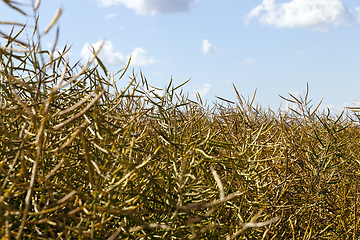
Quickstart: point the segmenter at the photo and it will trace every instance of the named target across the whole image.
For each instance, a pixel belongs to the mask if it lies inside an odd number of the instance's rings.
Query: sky
[[[257,90],[255,101],[264,108],[270,108],[274,111],[284,109],[288,106],[279,96],[289,97],[288,92],[297,97],[303,96],[308,82],[309,88],[309,96],[315,106],[322,100],[321,108],[329,108],[335,115],[346,106],[360,105],[360,2],[355,0],[187,0],[106,0],[56,1],[41,1],[39,9],[39,28],[44,30],[60,6],[64,11],[57,24],[61,30],[57,48],[62,49],[65,45],[72,46],[68,55],[71,63],[80,60],[85,63],[90,55],[89,45],[97,49],[105,41],[102,49],[99,55],[109,70],[117,71],[124,68],[130,55],[133,55],[130,68],[137,72],[142,71],[151,85],[158,87],[166,87],[172,77],[175,86],[180,84],[191,78],[190,82],[182,90],[188,92],[191,99],[196,100],[195,94],[199,93],[204,101],[210,105],[216,101],[221,102],[216,96],[237,102],[233,84],[241,95],[252,97]],[[0,21],[12,21],[33,23],[32,16],[25,18],[11,10],[0,0]],[[42,47],[52,49],[56,32],[54,27],[43,40]],[[24,11],[31,13],[30,1],[22,0]],[[126,84],[129,78],[125,78],[119,84]],[[0,25],[0,31],[9,30]]]

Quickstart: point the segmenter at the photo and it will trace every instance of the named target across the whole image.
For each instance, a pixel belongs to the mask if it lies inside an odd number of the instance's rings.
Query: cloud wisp
[[[104,19],[109,19],[114,18],[119,14],[117,13],[111,13],[113,14],[108,14],[104,16],[106,18]]]
[[[121,52],[116,52],[114,47],[112,41],[105,41],[102,48],[98,54],[98,56],[101,60],[103,62],[108,65],[114,66],[123,65],[127,64],[129,57],[132,56],[131,63],[133,65],[144,65],[153,64],[159,61],[155,60],[153,56],[148,56],[146,50],[141,48],[134,48],[131,54],[124,56]],[[104,41],[99,41],[92,44],[86,43],[83,47],[81,53],[82,59],[89,60],[92,56],[91,45],[96,52],[100,47]]]
[[[295,55],[301,55],[305,56],[307,54],[304,52],[299,50],[295,52]]]
[[[295,0],[285,3],[275,3],[275,0],[263,0],[263,2],[248,13],[245,18],[248,25],[252,18],[258,18],[260,23],[270,25],[274,25],[279,28],[286,27],[303,27],[308,28],[314,31],[319,31],[323,32],[328,31],[331,26],[337,26],[349,23],[352,21],[352,16],[349,10],[344,6],[340,0]]]
[[[106,7],[122,4],[131,9],[135,11],[136,14],[143,15],[156,15],[160,14],[164,15],[179,12],[186,12],[190,11],[190,8],[200,2],[200,0],[96,0],[100,5]]]
[[[235,64],[236,65],[248,66],[247,65],[257,62],[252,58],[247,58],[242,61]]]

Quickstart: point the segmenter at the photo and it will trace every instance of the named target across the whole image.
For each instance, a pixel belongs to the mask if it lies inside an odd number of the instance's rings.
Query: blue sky
[[[354,102],[360,101],[360,2],[352,0],[224,0],[91,0],[73,1],[42,1],[40,5],[40,28],[44,29],[58,8],[62,7],[64,11],[58,23],[60,30],[60,38],[57,46],[60,50],[65,44],[72,45],[69,56],[72,63],[82,58],[84,63],[89,55],[88,45],[92,44],[95,48],[105,41],[100,57],[110,70],[116,71],[124,67],[129,56],[133,59],[131,66],[135,71],[141,70],[152,86],[163,87],[167,85],[172,75],[175,85],[191,79],[184,89],[194,100],[196,91],[211,104],[217,95],[236,102],[236,96],[231,83],[236,86],[240,94],[244,96],[252,95],[257,88],[257,93],[255,101],[265,108],[269,107],[273,110],[286,107],[285,102],[277,95],[288,96],[289,92],[296,96],[303,96],[308,81],[310,90],[309,96],[315,105],[323,98],[322,108],[328,107],[335,113],[347,106],[353,106]],[[0,21],[9,20],[25,22],[24,18],[12,11],[1,2],[0,7]],[[54,28],[43,41],[43,48],[52,47],[55,32]],[[25,5],[32,1],[21,0]],[[28,13],[31,8],[24,6]],[[7,30],[0,25],[2,31]],[[30,18],[27,23],[33,23]]]

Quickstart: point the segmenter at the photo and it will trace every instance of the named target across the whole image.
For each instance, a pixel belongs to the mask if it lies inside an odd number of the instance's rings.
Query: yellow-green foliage
[[[18,38],[26,30],[20,29],[18,33],[5,34],[6,46],[0,46],[0,74],[1,78],[0,103],[0,239],[230,239],[246,237],[250,239],[357,239],[359,235],[359,141],[360,131],[355,120],[347,116],[332,117],[311,110],[306,95],[304,99],[287,99],[298,105],[293,111],[276,113],[258,107],[238,94],[238,103],[215,104],[211,109],[200,102],[190,101],[186,95],[176,93],[181,86],[173,87],[171,83],[161,94],[148,84],[142,74],[131,76],[127,87],[121,90],[116,89],[116,80],[124,81],[125,68],[113,76],[96,56],[96,64],[69,66],[64,55],[68,48],[56,55],[50,51],[42,51],[34,36],[20,48]]]

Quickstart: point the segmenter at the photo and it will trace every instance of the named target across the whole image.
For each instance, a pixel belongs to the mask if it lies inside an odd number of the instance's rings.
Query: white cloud
[[[98,56],[104,64],[113,65],[111,66],[124,65],[126,64],[131,54],[132,55],[131,64],[134,65],[141,65],[154,64],[159,60],[155,60],[153,56],[148,57],[146,53],[148,52],[144,49],[140,48],[135,48],[132,53],[125,57],[121,52],[116,52],[112,42],[110,41],[105,41],[103,46],[98,55]],[[86,60],[90,59],[92,57],[92,53],[91,48],[89,43],[86,43],[83,47],[81,52],[81,56]],[[96,52],[104,41],[98,41],[92,45]]]
[[[329,109],[331,114],[332,115],[338,115],[343,111],[348,111],[350,110],[346,108],[352,105],[348,102],[344,102],[341,104],[329,104],[324,106],[320,106],[319,108],[319,112],[323,112],[327,113]]]
[[[236,65],[241,65],[245,66],[255,62],[255,60],[251,58],[247,58],[242,61],[235,64]]]
[[[100,5],[105,7],[122,4],[131,9],[135,10],[136,14],[145,15],[170,14],[177,12],[188,12],[191,6],[197,4],[202,0],[96,0]]]
[[[68,60],[72,54],[72,53],[70,50],[66,52],[63,56],[64,58]],[[53,57],[55,58],[60,56],[63,52],[62,52],[58,50],[56,51],[54,51],[54,53]]]
[[[164,90],[155,88],[150,86],[150,88],[148,89],[143,89],[146,95],[150,97],[154,97],[159,96],[161,97],[164,96]]]
[[[207,54],[214,53],[214,52],[216,48],[215,46],[206,39],[205,38],[202,42],[202,50],[203,54]]]
[[[289,91],[290,94],[296,97],[299,97],[300,95],[299,91]]]
[[[355,7],[355,11],[357,11],[358,15],[357,21],[360,22],[360,7]]]
[[[349,106],[349,103],[345,103],[345,102],[341,104],[334,104],[320,105],[318,109],[317,108],[317,112],[321,114],[321,113],[328,114],[330,110],[330,115],[338,115],[343,111],[348,109],[345,108]],[[287,112],[291,112],[290,108],[296,110],[300,112],[297,104],[289,103],[291,102],[283,101],[284,104],[281,110]],[[313,109],[314,110],[318,103],[310,109],[312,113]]]
[[[63,52],[64,48],[61,48],[59,49],[55,47],[52,58],[56,58],[63,54],[63,55],[64,58],[68,60],[72,54],[72,52],[68,49],[70,48],[66,48],[66,50],[67,50],[65,54],[64,55]],[[51,52],[53,49],[54,48],[53,44],[55,43],[52,42],[47,42],[46,45],[47,49]]]
[[[108,19],[116,17],[118,14],[119,13],[111,13],[113,14],[108,14],[104,16],[106,20],[107,19]]]
[[[349,102],[344,102],[341,104],[321,104],[318,109],[317,112],[319,113],[323,113],[327,114],[329,110],[331,114],[331,115],[338,114],[339,114],[344,110],[346,110],[346,107],[350,106]],[[301,112],[297,103],[293,103],[288,101],[283,100],[282,103],[283,104],[281,110],[284,111],[293,111],[290,109],[293,109],[299,112]],[[301,97],[299,91],[289,91],[289,93],[293,96],[298,99]],[[308,106],[311,106],[311,112],[316,109],[315,108],[320,103],[318,102],[313,102]],[[291,96],[284,96],[284,97],[289,99],[294,100]]]
[[[299,50],[294,54],[299,55],[306,55],[306,53],[302,51]]]
[[[203,97],[209,94],[212,87],[212,85],[210,84],[204,84],[202,87],[194,91],[194,96],[197,93],[199,93],[201,97]]]
[[[116,52],[114,51],[114,47],[111,41],[105,41],[100,52],[98,53],[98,57],[106,64],[115,66],[116,65],[121,65],[126,64],[126,60],[124,56],[121,52]],[[86,60],[90,59],[91,58],[93,54],[92,55],[91,47],[89,43],[86,43],[83,47],[81,52],[81,56]],[[96,52],[100,47],[103,42],[104,41],[98,41],[98,42],[91,44],[93,48],[94,48]]]
[[[158,61],[154,59],[153,56],[148,57],[146,54],[148,52],[144,49],[140,48],[135,48],[131,55],[132,55],[131,63],[137,65],[144,65],[153,64],[157,62]]]
[[[347,23],[352,17],[348,9],[342,4],[341,0],[295,0],[285,3],[276,4],[274,0],[263,0],[263,2],[248,13],[246,17],[247,23],[254,17],[259,18],[260,23],[265,24],[274,25],[279,28],[284,27],[306,27],[318,31],[327,31],[330,26],[336,26]]]

